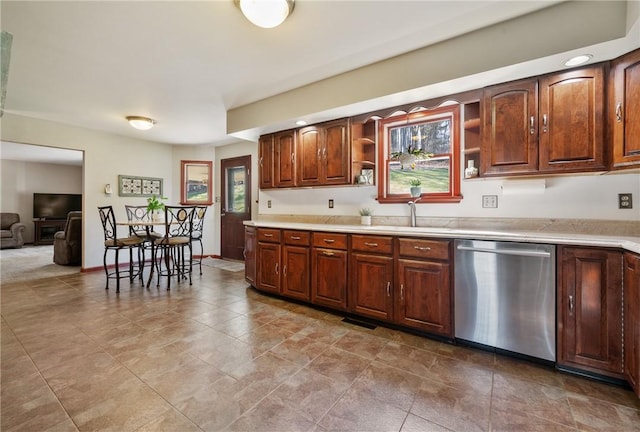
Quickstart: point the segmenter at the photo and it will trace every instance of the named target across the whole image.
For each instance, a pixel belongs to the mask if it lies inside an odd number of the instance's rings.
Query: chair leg
[[[116,280],[116,284],[117,290],[116,288],[116,293],[120,293],[120,285],[119,264],[119,253],[120,249],[116,247],[115,252],[115,266]]]
[[[202,275],[202,269],[203,251],[203,244],[201,239],[198,239],[198,241],[200,245],[200,253],[201,251],[200,257],[198,261],[199,267],[199,274]]]
[[[108,290],[109,288],[109,275],[107,263],[107,256],[108,248],[105,247],[105,249],[103,257],[103,264],[105,272],[106,278],[106,285],[105,289]]]
[[[192,285],[192,280],[193,260],[193,249],[191,241],[188,245],[189,253],[189,272],[188,270],[189,276],[189,284]],[[200,261],[201,263],[201,258]]]

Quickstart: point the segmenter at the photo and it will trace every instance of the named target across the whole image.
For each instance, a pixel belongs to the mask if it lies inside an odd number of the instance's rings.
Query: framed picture
[[[118,186],[119,196],[147,197],[155,195],[156,196],[162,196],[163,192],[163,179],[159,178],[140,177],[136,176],[122,175],[118,175]]]
[[[205,161],[183,160],[181,163],[181,205],[212,205],[212,161]]]

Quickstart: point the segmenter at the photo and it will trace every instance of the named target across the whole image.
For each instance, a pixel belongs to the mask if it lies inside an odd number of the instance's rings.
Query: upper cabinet
[[[485,88],[482,130],[481,157],[481,175],[494,176],[605,170],[607,168],[604,151],[604,114],[605,110],[604,87],[604,65],[598,65],[575,70]]]
[[[260,136],[259,143],[259,186],[261,189],[274,188],[273,164],[274,148],[274,138],[273,134]]]
[[[306,127],[298,130],[297,145],[297,186],[310,186],[346,184],[350,183],[350,131],[348,118]]]
[[[620,57],[612,62],[609,84],[609,114],[608,118],[611,134],[613,151],[612,168],[635,167],[640,166],[640,49]]]
[[[289,130],[280,132],[274,134],[274,183],[275,187],[291,187],[296,186],[296,130]]]

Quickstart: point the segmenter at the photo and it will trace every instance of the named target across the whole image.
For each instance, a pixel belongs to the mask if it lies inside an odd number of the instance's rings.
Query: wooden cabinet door
[[[559,343],[558,364],[581,368],[622,379],[622,252],[611,250],[567,247],[561,249],[561,256],[558,307],[558,339]]]
[[[295,140],[295,131],[290,130],[274,134],[274,183],[276,187],[291,187],[296,186]]]
[[[449,337],[453,337],[452,314],[452,292],[450,282],[450,271],[449,264],[442,262],[399,259],[397,266],[398,284],[399,289],[396,298],[396,319],[399,324]]]
[[[273,134],[260,136],[259,143],[259,187],[263,189],[274,188],[274,174],[273,176],[274,161]]]
[[[349,310],[357,314],[387,321],[392,320],[393,316],[393,258],[389,256],[352,253],[350,257],[350,266],[349,271],[350,275],[349,294]]]
[[[244,255],[245,263],[245,280],[249,283],[254,286],[256,285],[256,248],[257,244],[256,235],[256,227],[245,227]]]
[[[611,126],[613,151],[613,167],[632,167],[640,165],[640,48],[613,61],[611,71],[609,105],[609,122]]]
[[[318,185],[322,183],[322,177],[321,168],[323,148],[322,143],[322,133],[321,129],[315,126],[310,126],[298,130],[298,136],[296,157],[298,165],[297,169],[298,179],[298,186],[305,186]]]
[[[291,246],[288,245],[283,247],[282,262],[282,294],[294,298],[307,301],[310,301],[309,276],[310,272],[309,247]]]
[[[280,244],[272,243],[259,242],[257,249],[257,283],[256,288],[275,293],[280,293],[280,258],[281,248]]]
[[[344,250],[338,250],[319,248],[312,248],[312,268],[311,299],[312,303],[329,307],[340,310],[346,310],[347,306],[347,252]]]
[[[624,373],[627,380],[634,390],[637,395],[640,396],[640,256],[628,252],[624,254],[624,350]]]
[[[538,168],[538,130],[537,126],[538,104],[538,84],[536,79],[519,81],[491,87],[484,90],[483,101],[484,105],[481,147],[481,175],[492,175],[519,174],[537,172]]]
[[[604,122],[605,110],[604,87],[604,66],[600,65],[556,74],[544,77],[540,81],[539,166],[540,172],[564,172],[598,170],[606,169],[604,154]]]
[[[349,184],[351,179],[350,170],[351,147],[350,142],[350,131],[348,118],[329,123],[323,126],[324,134],[324,145],[322,150],[323,166],[324,171],[321,181],[325,184]]]

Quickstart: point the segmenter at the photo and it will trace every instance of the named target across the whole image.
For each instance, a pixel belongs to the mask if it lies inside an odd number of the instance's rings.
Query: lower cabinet
[[[298,231],[284,230],[282,235],[284,244],[282,252],[282,275],[281,280],[282,290],[282,294],[296,299],[310,301],[310,251],[309,247],[310,233],[305,231]]]
[[[257,273],[256,288],[266,291],[279,294],[280,292],[280,278],[281,256],[280,231],[271,229],[261,229],[258,229],[258,240],[256,256],[257,260]]]
[[[628,252],[624,254],[624,361],[624,373],[625,377],[634,390],[637,395],[640,396],[640,255]]]
[[[321,233],[313,232],[312,237],[311,266],[311,302],[315,304],[329,307],[342,311],[347,310],[347,234]]]
[[[617,378],[623,378],[622,347],[622,253],[617,250],[594,248],[560,247],[558,255],[560,259],[558,285],[558,366],[567,366]]]

